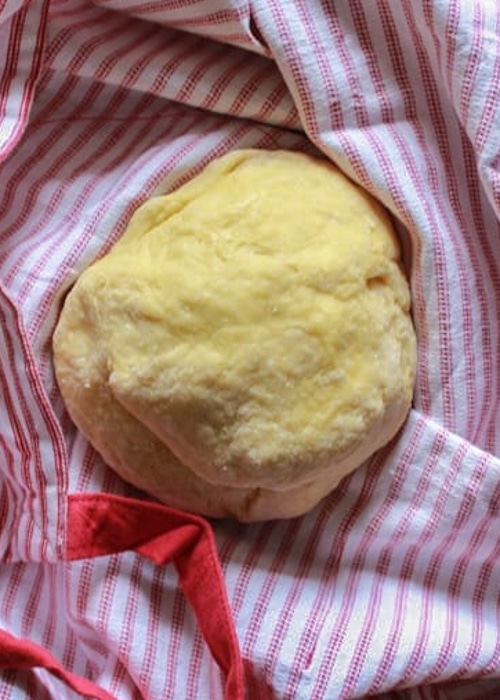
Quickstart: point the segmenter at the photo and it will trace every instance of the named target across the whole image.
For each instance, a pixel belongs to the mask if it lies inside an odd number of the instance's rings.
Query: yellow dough
[[[411,403],[416,367],[416,339],[409,312],[410,294],[399,260],[400,251],[388,216],[383,208],[330,163],[294,152],[242,150],[213,161],[200,175],[173,193],[150,199],[135,212],[125,233],[112,250],[83,273],[67,297],[54,336],[54,360],[57,380],[70,416],[111,467],[126,480],[171,505],[212,516],[254,520],[295,516],[310,510],[348,474],[393,437],[403,423]]]

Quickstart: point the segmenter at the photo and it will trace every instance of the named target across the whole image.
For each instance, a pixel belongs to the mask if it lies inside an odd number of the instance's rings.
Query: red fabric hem
[[[68,537],[66,555],[68,561],[113,554],[132,549],[158,565],[175,564],[185,596],[192,605],[204,637],[215,660],[225,675],[225,700],[244,700],[244,672],[238,641],[212,531],[207,521],[200,517],[159,504],[116,496],[97,493],[70,495],[68,501]],[[111,695],[87,679],[76,676],[65,669],[47,650],[28,640],[17,638],[6,631],[0,630],[0,668],[18,669],[45,668],[82,695],[104,700],[113,700]]]

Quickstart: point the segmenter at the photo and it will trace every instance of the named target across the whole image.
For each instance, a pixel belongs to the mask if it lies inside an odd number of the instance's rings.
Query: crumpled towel
[[[97,697],[159,699],[347,700],[354,698],[463,700],[500,697],[500,521],[500,7],[489,0],[337,0],[34,0],[5,0],[0,5],[0,551],[0,699]],[[132,211],[148,197],[178,187],[217,155],[242,147],[286,148],[323,153],[386,205],[394,217],[409,270],[420,361],[413,409],[398,436],[308,515],[298,519],[252,525],[206,521],[166,509],[131,489],[109,470],[69,421],[54,380],[49,343],[62,300],[80,272],[118,240]]]

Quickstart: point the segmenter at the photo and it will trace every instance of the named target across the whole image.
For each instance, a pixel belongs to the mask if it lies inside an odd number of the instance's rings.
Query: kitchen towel
[[[142,700],[343,700],[372,697],[382,700],[464,700],[500,697],[500,8],[495,0],[95,0],[4,0],[0,5],[0,579],[0,700],[94,697]],[[348,478],[312,512],[302,518],[249,525],[196,518],[152,502],[117,478],[70,423],[54,380],[50,340],[65,294],[83,269],[113,246],[138,204],[185,182],[216,156],[245,147],[294,149],[324,155],[381,201],[392,214],[401,241],[410,282],[419,353],[418,376],[412,411],[397,438]]]

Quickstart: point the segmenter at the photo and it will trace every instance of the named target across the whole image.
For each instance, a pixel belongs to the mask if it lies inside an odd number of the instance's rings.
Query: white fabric
[[[315,511],[301,519],[249,526],[213,523],[246,669],[247,698],[270,699],[390,698],[456,700],[497,697],[500,692],[499,582],[500,414],[500,10],[493,0],[320,1],[316,0],[159,0],[155,2],[59,0],[26,3],[5,1],[0,7],[0,157],[0,550],[4,563],[0,573],[0,626],[44,645],[70,669],[97,682],[118,698],[222,698],[221,679],[170,567],[157,567],[132,553],[68,564],[64,562],[67,493],[92,491],[134,494],[107,468],[69,422],[55,384],[51,364],[50,339],[63,296],[81,270],[117,240],[133,210],[143,199],[181,184],[215,156],[240,147],[319,149],[388,206],[395,218],[407,258],[419,346],[419,370],[413,411],[398,438],[346,481]],[[75,695],[44,671],[4,671],[0,674],[0,698],[69,698]]]

